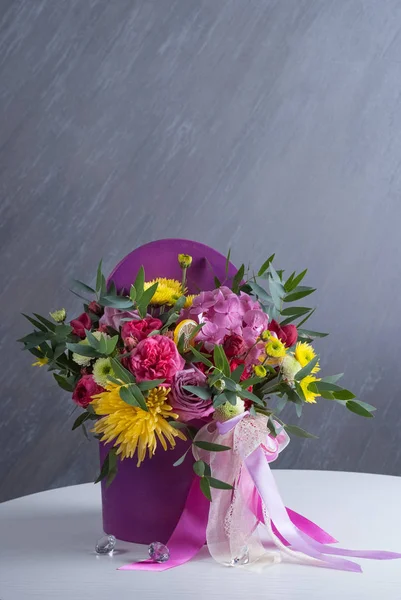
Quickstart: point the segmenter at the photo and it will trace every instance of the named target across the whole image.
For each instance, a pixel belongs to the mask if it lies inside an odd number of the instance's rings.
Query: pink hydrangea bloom
[[[197,336],[197,340],[202,341],[207,349],[211,350],[216,344],[222,344],[226,335],[236,334],[243,337],[246,351],[255,343],[257,338],[268,325],[268,315],[263,311],[259,302],[242,291],[239,296],[234,293],[226,285],[212,291],[201,292],[194,300],[189,313],[190,318],[196,318],[205,323]]]

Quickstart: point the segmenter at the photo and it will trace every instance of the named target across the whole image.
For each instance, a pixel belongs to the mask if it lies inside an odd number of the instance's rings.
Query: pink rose
[[[77,383],[73,393],[72,398],[75,403],[83,408],[85,408],[91,403],[93,395],[98,394],[105,390],[95,382],[92,375],[83,375]]]
[[[97,302],[95,301],[91,301],[88,306],[88,309],[93,313],[99,316],[100,315],[102,314],[103,310],[102,306]]]
[[[120,326],[125,322],[121,319],[129,318],[133,320],[140,320],[139,312],[135,311],[125,311],[109,307],[105,307],[104,313],[99,322],[100,326],[112,327],[114,330],[119,331]]]
[[[91,320],[88,314],[84,312],[78,317],[70,322],[70,325],[73,329],[72,333],[83,339],[86,337],[85,330],[90,330],[92,326]]]
[[[211,398],[203,400],[194,394],[184,389],[184,386],[191,385],[195,386],[206,387],[207,383],[206,377],[197,367],[192,367],[187,369],[178,371],[174,374],[171,385],[171,403],[174,410],[178,415],[182,422],[187,422],[196,419],[202,419],[209,416],[214,410]]]
[[[156,335],[144,339],[138,343],[128,360],[129,368],[139,382],[145,380],[164,379],[170,381],[176,372],[183,369],[185,362],[179,353],[175,344],[170,338],[162,335]]]
[[[143,319],[126,322],[122,325],[121,334],[124,344],[127,348],[131,349],[137,345],[137,343],[146,338],[152,331],[161,329],[163,325],[160,319],[150,317],[146,317]]]

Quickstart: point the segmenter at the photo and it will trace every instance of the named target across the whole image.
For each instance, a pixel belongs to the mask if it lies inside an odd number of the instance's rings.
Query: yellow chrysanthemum
[[[279,358],[284,357],[286,353],[286,348],[282,341],[277,338],[271,338],[271,339],[265,346],[265,351],[267,355],[272,357]]]
[[[173,305],[177,301],[179,297],[183,295],[184,291],[181,284],[178,280],[162,278],[157,278],[153,280],[144,283],[144,289],[146,290],[155,283],[159,283],[157,289],[150,302],[151,305],[166,305],[164,304]]]
[[[178,415],[172,411],[172,407],[167,403],[167,397],[170,390],[161,386],[150,390],[146,400],[148,411],[128,404],[121,399],[119,393],[122,386],[109,381],[106,386],[107,391],[94,396],[91,404],[97,415],[104,417],[96,422],[93,432],[102,435],[101,440],[106,443],[114,442],[114,446],[118,448],[117,453],[122,459],[133,456],[137,451],[138,459],[137,467],[141,464],[145,458],[147,450],[150,458],[155,454],[158,439],[166,451],[168,441],[172,449],[176,444],[175,437],[186,440],[186,436],[179,430],[174,428],[167,420],[167,418],[177,419]]]
[[[295,356],[296,360],[300,363],[303,368],[312,360],[316,357],[316,352],[310,344],[303,342],[298,342],[295,349]],[[315,367],[312,369],[312,373],[317,373],[321,369],[318,362]]]
[[[49,363],[49,359],[45,356],[44,357],[38,358],[38,360],[36,362],[32,363],[32,366],[35,366],[42,367]]]
[[[311,403],[316,403],[315,397],[319,397],[319,394],[314,392],[309,389],[309,385],[318,381],[320,381],[321,380],[311,375],[309,375],[305,377],[300,381],[300,385],[304,394],[305,400],[306,402]]]
[[[193,300],[198,296],[196,295],[188,295],[187,297],[186,295],[186,300],[184,306],[184,308],[189,308],[192,306],[193,302]]]

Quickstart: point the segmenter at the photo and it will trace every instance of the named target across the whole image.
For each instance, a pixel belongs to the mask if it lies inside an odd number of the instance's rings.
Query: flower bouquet
[[[169,546],[171,559],[165,564],[144,561],[125,568],[166,569],[188,561],[206,542],[213,557],[222,564],[258,566],[277,561],[285,554],[297,560],[335,568],[359,570],[359,566],[339,556],[365,556],[393,559],[396,555],[349,551],[329,546],[335,539],[282,503],[269,466],[289,442],[290,436],[315,437],[290,422],[319,399],[335,402],[361,417],[371,417],[375,407],[356,399],[353,393],[337,384],[341,376],[322,375],[314,340],[328,335],[304,327],[314,310],[297,304],[316,290],[303,284],[307,270],[289,275],[274,268],[272,254],[255,273],[242,266],[237,270],[224,256],[203,245],[185,240],[163,240],[138,248],[119,264],[106,282],[100,263],[94,288],[76,280],[76,293],[85,299],[83,314],[69,321],[64,309],[50,313],[51,320],[40,315],[26,316],[36,330],[18,341],[36,357],[35,365],[48,368],[61,388],[71,393],[73,402],[82,410],[73,425],[100,441],[102,494],[105,532],[126,540],[149,543],[156,538]],[[273,545],[267,548],[257,526],[263,525]]]

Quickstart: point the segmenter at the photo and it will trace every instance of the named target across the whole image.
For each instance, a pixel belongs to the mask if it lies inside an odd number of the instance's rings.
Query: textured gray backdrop
[[[361,419],[324,399],[306,410],[301,425],[321,436],[318,441],[294,441],[279,462],[281,467],[348,470],[400,474],[400,261],[401,2],[394,0],[113,0],[0,0],[0,137],[1,241],[0,500],[48,488],[91,480],[97,469],[96,446],[71,429],[73,405],[68,395],[59,390],[43,370],[30,368],[30,359],[14,341],[28,329],[19,312],[48,311],[65,305],[72,316],[80,304],[67,290],[72,277],[91,281],[101,255],[107,272],[132,248],[159,237],[188,237],[213,245],[224,253],[231,245],[235,262],[250,261],[257,265],[275,250],[279,265],[291,270],[310,267],[307,283],[318,287],[313,328],[331,331],[332,336],[319,342],[323,368],[330,373],[346,371],[344,382],[362,399],[379,407],[375,420]]]

